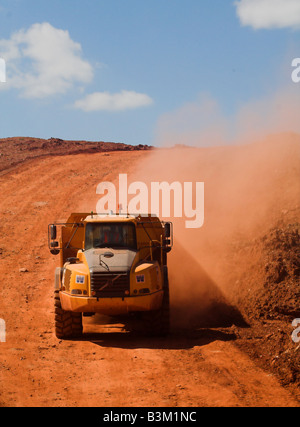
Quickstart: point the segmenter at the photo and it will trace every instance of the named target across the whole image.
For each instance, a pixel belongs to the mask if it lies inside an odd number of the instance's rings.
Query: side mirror
[[[55,224],[52,224],[48,226],[48,246],[52,255],[57,255],[60,253],[59,242],[55,239],[57,239],[57,228]]]
[[[171,222],[168,222],[164,223],[164,231],[163,246],[163,250],[165,253],[169,253],[171,251],[173,243],[172,235],[173,231],[172,228],[172,224]]]
[[[165,228],[165,238],[170,238],[171,236],[171,228],[170,223],[165,223],[164,230]]]
[[[55,240],[57,236],[57,230],[56,226],[52,224],[50,227],[50,236],[51,240]]]
[[[170,238],[166,238],[168,239],[164,239],[163,242],[164,246],[170,246],[171,245],[171,241]]]

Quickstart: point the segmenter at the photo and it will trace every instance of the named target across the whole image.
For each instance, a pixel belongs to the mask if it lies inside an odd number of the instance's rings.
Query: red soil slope
[[[0,290],[0,317],[6,321],[6,343],[0,343],[0,406],[285,406],[299,406],[299,345],[291,340],[291,319],[298,316],[299,278],[299,173],[300,138],[296,135],[281,135],[249,146],[202,149],[176,149],[145,151],[133,151],[42,157],[5,171],[0,178],[1,204],[0,242],[2,283]],[[97,199],[96,188],[101,181],[117,181],[118,173],[129,173],[129,180],[205,181],[205,224],[201,229],[186,230],[182,219],[174,218],[175,245],[169,257],[172,315],[172,334],[166,339],[146,339],[138,334],[127,332],[118,324],[105,326],[98,319],[84,324],[85,339],[78,341],[58,341],[54,334],[53,292],[54,270],[59,260],[50,255],[47,246],[47,224],[56,220],[66,220],[70,211],[95,211]]]

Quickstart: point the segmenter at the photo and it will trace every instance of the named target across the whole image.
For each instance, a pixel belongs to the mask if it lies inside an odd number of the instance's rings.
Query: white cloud
[[[38,23],[33,25],[27,30],[21,30],[12,34],[11,39],[4,39],[0,40],[0,54],[6,60],[7,74],[7,83],[2,87],[9,88],[15,88],[19,89],[24,97],[31,98],[42,98],[56,94],[60,94],[64,93],[76,83],[89,83],[93,77],[93,70],[91,65],[81,57],[82,52],[81,45],[73,41],[68,32],[54,27],[48,23]]]
[[[92,82],[94,71],[90,63],[82,58],[82,49],[80,44],[72,40],[68,31],[58,29],[46,22],[44,23],[36,23],[26,30],[20,30],[12,34],[9,39],[0,39],[0,56],[5,60],[6,68],[6,84],[0,85],[1,89],[17,89],[24,98],[45,98],[53,95],[65,93],[76,85],[77,90],[83,92],[83,85]],[[112,94],[107,92],[95,92],[74,103],[75,108],[85,111],[121,111],[138,108],[152,104],[152,99],[146,94],[123,90],[119,93]]]
[[[97,92],[88,95],[84,98],[75,102],[75,108],[80,109],[86,112],[97,111],[122,111],[130,109],[134,109],[150,105],[154,102],[148,95],[131,91],[124,90],[119,93],[112,94],[108,92]]]
[[[250,26],[256,29],[288,28],[299,29],[300,27],[300,0],[241,0],[235,2],[237,13],[242,25],[246,26]]]

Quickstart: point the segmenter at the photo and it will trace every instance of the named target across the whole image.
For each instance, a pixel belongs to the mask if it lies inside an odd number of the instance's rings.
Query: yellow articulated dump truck
[[[157,216],[145,215],[100,214],[72,213],[66,223],[56,223],[48,225],[48,246],[53,255],[60,255],[60,266],[55,269],[55,326],[56,336],[61,339],[81,336],[83,332],[83,316],[91,316],[97,313],[112,316],[135,315],[146,334],[164,336],[169,333],[169,288],[167,262],[167,253],[171,250],[173,243],[173,228],[171,222],[161,222]]]

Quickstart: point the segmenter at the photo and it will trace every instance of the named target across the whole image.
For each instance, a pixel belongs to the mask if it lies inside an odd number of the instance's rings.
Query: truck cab
[[[146,328],[150,333],[165,335],[169,329],[169,289],[167,265],[167,253],[171,250],[173,243],[171,223],[161,222],[156,216],[146,215],[110,215],[78,214],[72,214],[66,223],[56,223],[48,225],[48,242],[50,250],[53,255],[60,255],[60,266],[55,269],[55,326],[57,338],[62,338],[82,334],[82,315],[87,316],[99,313],[111,316],[138,314],[148,327]],[[61,232],[58,238],[58,228]]]

